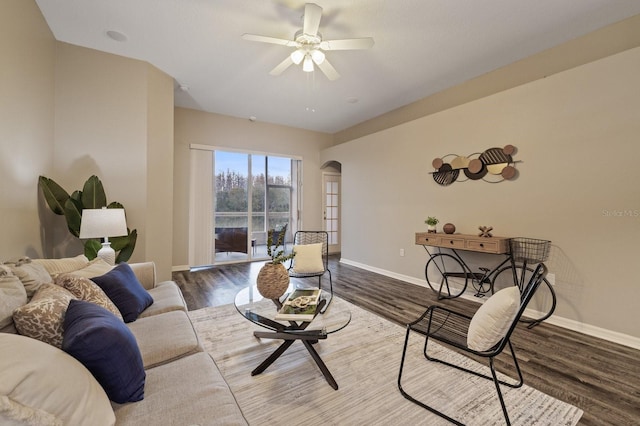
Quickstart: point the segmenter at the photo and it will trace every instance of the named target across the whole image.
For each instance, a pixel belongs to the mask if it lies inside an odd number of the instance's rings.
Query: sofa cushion
[[[62,344],[63,334],[63,325],[64,317],[69,302],[76,298],[70,292],[59,286],[52,284],[44,284],[38,290],[30,302],[14,310],[13,317],[16,328],[20,334],[40,340],[44,342],[60,348]]]
[[[129,265],[125,263],[121,263],[114,268],[109,272],[103,275],[90,279],[100,287],[119,309],[125,322],[131,322],[136,320],[141,312],[153,303],[153,299],[149,293],[144,289],[136,277]]]
[[[139,349],[135,338],[131,332],[121,320],[105,309],[93,303],[80,300],[72,300],[69,304],[65,318],[64,325],[65,330],[62,349],[81,362],[94,376],[102,386],[110,400],[120,403],[140,401],[144,398],[145,374]]]
[[[200,352],[164,365],[152,368],[147,370],[147,380],[144,400],[134,404],[113,405],[118,426],[128,426],[169,424],[182,425],[243,425],[247,424],[227,384],[209,354]]]
[[[318,243],[316,244],[294,245],[293,250],[295,257],[293,263],[293,273],[318,273],[324,271],[324,266],[322,254],[323,243]]]
[[[101,258],[98,257],[91,261],[90,261],[88,265],[80,269],[69,272],[70,274],[87,278],[92,278],[98,276],[103,275],[113,269],[113,266],[109,264]]]
[[[19,424],[102,425],[114,425],[115,415],[105,392],[90,372],[71,356],[52,346],[24,336],[0,333],[0,417],[0,424],[5,425]]]
[[[520,292],[518,286],[512,286],[501,290],[497,292],[487,300],[476,312],[470,322],[467,335],[467,343],[469,348],[479,351],[487,351],[497,344],[506,334],[516,315],[520,307]]]
[[[156,287],[148,290],[153,299],[153,304],[146,309],[140,314],[139,318],[141,318],[177,310],[187,311],[186,303],[180,290],[176,283],[169,281],[159,283]]]
[[[122,315],[118,309],[99,286],[89,279],[71,274],[61,274],[54,279],[54,283],[64,288],[73,294],[78,299],[94,303],[106,309],[112,313],[123,322]]]
[[[42,284],[48,283],[52,283],[52,279],[50,275],[42,265],[35,263],[28,257],[24,257],[14,261],[4,263],[11,269],[12,273],[20,279],[26,291],[28,298],[31,298],[36,292]]]
[[[168,362],[202,350],[193,326],[186,312],[182,311],[172,311],[161,314],[143,318],[127,325],[134,335],[140,349],[145,369],[160,365]]]
[[[26,291],[19,278],[15,276],[7,266],[0,265],[0,330],[13,324],[13,311],[17,308],[27,303],[27,298]]]
[[[54,259],[31,259],[34,263],[42,265],[52,278],[57,275],[81,269],[89,265],[89,259],[84,255],[79,255],[75,257]]]
[[[130,266],[139,281],[144,288],[148,290],[153,288],[156,284],[156,277],[155,262],[139,262],[130,264]]]

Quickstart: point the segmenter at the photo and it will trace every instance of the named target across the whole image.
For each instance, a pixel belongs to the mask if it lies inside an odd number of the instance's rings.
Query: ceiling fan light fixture
[[[317,49],[316,49],[311,52],[311,56],[314,62],[318,65],[322,64],[324,62],[325,58],[325,54],[321,51]]]
[[[313,60],[312,60],[311,56],[307,54],[304,59],[303,66],[303,71],[306,72],[313,72],[314,70]]]
[[[293,63],[297,65],[301,63],[305,56],[305,51],[301,49],[298,49],[291,53],[290,57]]]

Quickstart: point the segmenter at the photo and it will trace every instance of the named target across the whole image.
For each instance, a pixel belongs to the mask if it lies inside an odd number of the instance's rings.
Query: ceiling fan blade
[[[284,72],[287,68],[293,64],[293,62],[289,54],[284,60],[269,72],[270,75],[277,76]]]
[[[299,47],[299,43],[295,41],[265,36],[250,34],[242,34],[242,38],[249,41],[253,41],[274,44],[282,45],[290,47]]]
[[[339,79],[340,75],[335,69],[329,62],[329,61],[325,59],[325,60],[321,62],[316,64],[326,76],[329,80],[333,81]]]
[[[328,40],[320,42],[320,48],[324,50],[354,50],[367,49],[371,48],[374,44],[373,38],[368,37],[366,38],[344,39],[340,40]]]
[[[313,35],[313,36],[317,35],[322,14],[323,8],[313,3],[307,3],[305,6],[304,18],[303,29],[303,34]]]

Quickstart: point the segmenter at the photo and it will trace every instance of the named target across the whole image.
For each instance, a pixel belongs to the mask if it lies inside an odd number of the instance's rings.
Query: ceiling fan
[[[302,63],[303,71],[311,73],[314,69],[314,64],[332,81],[338,79],[340,75],[326,58],[323,51],[336,50],[357,50],[370,48],[375,44],[372,37],[362,38],[331,40],[323,40],[321,35],[318,31],[323,8],[313,3],[306,3],[303,22],[303,28],[295,33],[294,39],[290,40],[251,34],[243,34],[242,38],[246,40],[282,45],[296,49],[279,64],[271,70],[270,74],[275,76],[279,75],[292,65]]]

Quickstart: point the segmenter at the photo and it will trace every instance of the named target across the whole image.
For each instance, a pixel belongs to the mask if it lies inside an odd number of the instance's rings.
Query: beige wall
[[[55,257],[82,253],[82,246],[66,230],[64,219],[51,213],[39,194],[37,183],[39,175],[51,177],[69,191],[79,189],[91,174],[97,174],[105,186],[109,201],[120,201],[127,209],[129,227],[138,229],[139,239],[131,261],[156,260],[160,279],[169,279],[171,270],[173,137],[173,79],[148,64],[55,41],[35,2],[22,0],[8,0],[0,3],[1,56],[0,145],[2,166],[0,170],[1,221],[0,260],[27,254],[32,257]]]
[[[342,165],[343,198],[342,259],[418,279],[424,279],[425,250],[413,243],[414,233],[425,229],[424,218],[435,215],[444,223],[452,221],[462,233],[476,233],[478,225],[492,225],[496,235],[542,238],[553,240],[552,255],[548,263],[556,277],[558,298],[557,316],[638,338],[637,302],[640,298],[640,288],[634,267],[640,253],[640,193],[637,185],[640,180],[638,135],[640,131],[640,48],[635,48],[570,70],[327,149],[321,154],[321,161],[338,160]],[[481,181],[456,182],[446,188],[438,185],[432,180],[432,159],[449,154],[467,155],[507,144],[516,145],[519,175],[517,180],[492,184]],[[490,257],[476,257],[473,262],[496,262]],[[399,257],[399,248],[406,248],[406,257]]]
[[[128,227],[138,230],[138,241],[131,261],[155,260],[160,279],[170,279],[171,264],[172,186],[173,80],[147,63],[59,42],[57,48],[56,83],[54,171],[51,177],[68,190],[79,189],[88,177],[95,173],[102,181],[109,201],[118,201],[126,207]],[[73,253],[53,253],[57,256]]]
[[[331,135],[322,133],[258,122],[188,109],[175,108],[174,195],[174,243],[173,262],[174,266],[188,265],[189,173],[189,144],[198,144],[275,154],[298,156],[303,158],[303,226],[307,229],[321,229],[322,224],[321,199],[321,174],[319,156],[321,150],[330,146],[332,139]]]
[[[51,172],[53,166],[54,90],[55,41],[35,2],[20,0],[3,0],[0,4],[0,93],[0,200],[0,261],[9,258],[26,254],[33,257],[42,257],[42,247],[40,239],[40,223],[38,215],[37,180],[39,174]]]
[[[148,134],[146,160],[147,167],[145,223],[148,231],[144,236],[146,245],[145,260],[154,260],[158,266],[157,273],[162,280],[169,280],[171,276],[173,245],[173,151],[174,118],[173,79],[150,65],[147,65],[148,86],[147,97],[148,112],[147,123]]]

